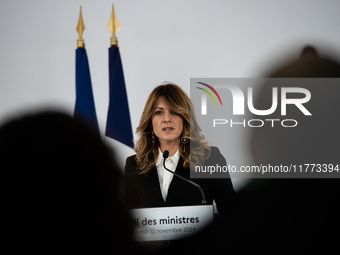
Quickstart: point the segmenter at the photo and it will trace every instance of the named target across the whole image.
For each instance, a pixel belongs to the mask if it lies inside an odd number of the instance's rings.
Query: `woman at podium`
[[[135,147],[136,154],[127,158],[125,168],[125,196],[126,204],[129,209],[172,206],[202,205],[202,192],[210,206],[215,201],[219,213],[226,213],[232,209],[236,194],[228,173],[224,179],[210,179],[206,178],[190,179],[190,171],[196,166],[211,166],[215,165],[226,166],[226,161],[217,147],[209,147],[193,113],[190,114],[191,103],[189,98],[181,88],[174,84],[165,84],[157,87],[153,90],[147,100],[136,132],[139,137]],[[168,156],[165,160],[165,169],[163,154],[168,150]],[[188,182],[194,182],[199,188]]]

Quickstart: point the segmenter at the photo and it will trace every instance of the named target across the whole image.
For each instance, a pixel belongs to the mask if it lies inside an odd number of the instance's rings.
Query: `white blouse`
[[[158,147],[159,152],[158,161],[157,159],[156,165],[161,191],[164,201],[166,201],[167,196],[169,187],[171,182],[174,175],[168,171],[164,169],[163,164],[163,154],[159,148]],[[177,150],[175,154],[171,157],[168,157],[165,164],[167,168],[174,172],[175,172],[178,162],[180,158],[179,150]]]

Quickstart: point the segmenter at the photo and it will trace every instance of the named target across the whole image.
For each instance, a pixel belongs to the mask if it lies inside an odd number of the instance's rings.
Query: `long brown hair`
[[[194,165],[198,165],[207,159],[210,155],[210,148],[207,143],[203,134],[201,134],[201,130],[197,122],[193,107],[189,98],[183,90],[178,86],[174,84],[164,84],[156,87],[149,96],[145,105],[136,133],[139,137],[134,148],[137,154],[136,159],[138,168],[141,169],[146,166],[148,153],[153,150],[154,154],[154,158],[151,160],[149,166],[140,174],[146,174],[154,167],[158,157],[158,148],[159,144],[158,139],[155,135],[155,143],[153,149],[152,138],[152,127],[151,120],[156,107],[157,99],[162,96],[166,100],[169,105],[169,107],[183,118],[183,126],[182,137],[189,139],[190,142],[186,143],[185,146],[181,143],[179,150],[180,155],[184,158],[183,167],[193,169]],[[192,166],[190,166],[190,158],[191,160]]]

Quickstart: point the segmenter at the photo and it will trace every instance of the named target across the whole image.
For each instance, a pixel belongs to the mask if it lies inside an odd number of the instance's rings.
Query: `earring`
[[[151,130],[152,138],[151,139],[153,148],[153,152],[154,152],[154,148],[155,142],[154,132],[152,131]]]
[[[181,141],[183,144],[183,152],[185,152],[185,145],[188,141],[190,139],[183,137],[182,136]]]

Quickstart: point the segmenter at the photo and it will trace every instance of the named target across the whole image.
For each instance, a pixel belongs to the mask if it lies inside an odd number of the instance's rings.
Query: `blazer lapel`
[[[155,206],[166,206],[166,204],[162,196],[160,188],[159,180],[156,167],[153,167],[151,171],[149,172],[147,176],[142,176],[142,184],[147,192],[149,196],[152,200],[154,202]]]
[[[166,201],[167,206],[168,205],[173,205],[176,199],[186,184],[188,183],[176,176],[173,176],[173,178],[169,187],[168,193]],[[175,172],[185,178],[189,179],[190,177],[190,172],[186,169],[183,168],[183,163],[184,161],[182,157],[180,157],[180,159],[177,165],[176,170]]]

